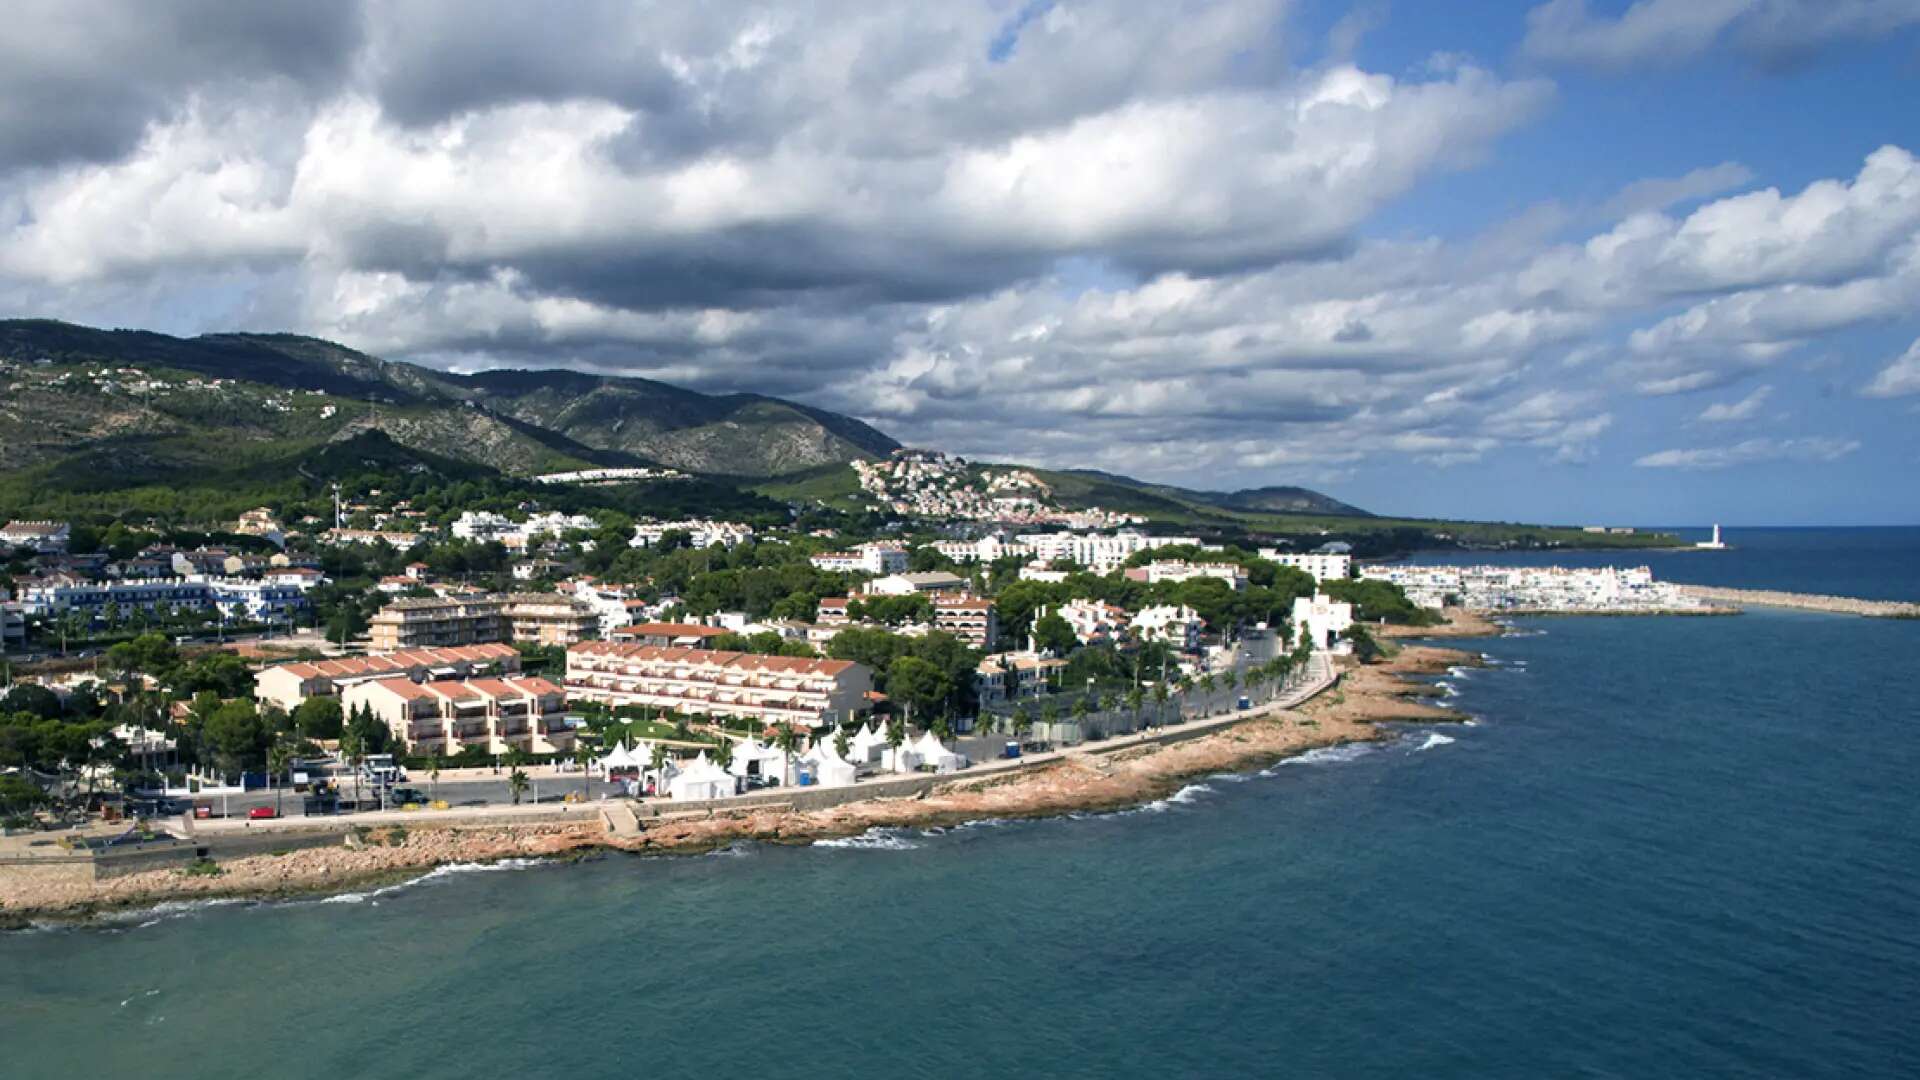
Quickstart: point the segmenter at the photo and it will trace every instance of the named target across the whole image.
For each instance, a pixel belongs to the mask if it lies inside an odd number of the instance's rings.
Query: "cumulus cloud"
[[[131,7],[129,41],[189,42],[165,58],[103,36],[93,58],[50,48],[31,69],[69,89],[42,100],[20,67],[1,69],[0,124],[0,308],[176,331],[290,328],[440,367],[561,366],[795,397],[871,420],[902,439],[978,455],[1107,468],[1204,483],[1343,477],[1375,458],[1456,466],[1507,451],[1558,464],[1595,460],[1616,427],[1622,391],[1680,395],[1738,383],[1827,332],[1912,311],[1920,291],[1920,164],[1898,146],[1875,151],[1856,172],[1782,192],[1732,161],[1627,185],[1593,217],[1546,204],[1465,239],[1382,236],[1368,228],[1386,207],[1444,171],[1471,167],[1553,102],[1549,82],[1493,74],[1456,55],[1392,76],[1352,58],[1359,21],[1335,33],[1330,55],[1305,61],[1284,0],[1167,3],[698,5],[584,0],[554,12],[501,2],[371,1],[238,16],[193,4]],[[23,8],[32,31],[66,42],[97,4]],[[1722,21],[1711,40],[1735,40],[1759,15]]]
[[[1916,340],[1903,354],[1884,369],[1863,389],[1862,393],[1872,397],[1894,397],[1920,394],[1920,340]]]
[[[1714,470],[1746,465],[1773,462],[1830,463],[1855,452],[1861,445],[1857,440],[1818,436],[1786,439],[1756,438],[1725,446],[1688,449],[1669,449],[1646,455],[1635,461],[1638,467],[1692,470]]]
[[[1748,421],[1756,417],[1773,392],[1772,385],[1761,385],[1744,398],[1730,402],[1717,402],[1710,405],[1698,415],[1697,420],[1704,423],[1723,423]]]
[[[1592,13],[1587,0],[1551,0],[1530,10],[1521,53],[1537,61],[1609,69],[1678,64],[1719,47],[1728,47],[1758,66],[1776,68],[1804,62],[1835,43],[1880,37],[1920,24],[1920,4],[1910,0],[1637,0],[1615,18]]]

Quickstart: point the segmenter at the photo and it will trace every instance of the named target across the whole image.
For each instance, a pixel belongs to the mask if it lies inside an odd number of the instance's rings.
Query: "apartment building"
[[[511,646],[495,643],[447,649],[423,649],[314,661],[291,662],[268,667],[255,674],[255,698],[265,704],[275,705],[290,712],[310,696],[337,696],[344,687],[365,681],[399,677],[415,681],[464,677],[488,670],[511,675],[520,671],[520,654]]]
[[[909,553],[905,548],[891,544],[871,543],[862,545],[850,551],[828,552],[811,556],[810,563],[817,569],[830,572],[863,573],[877,575],[885,575],[905,572],[909,565]]]
[[[735,652],[591,641],[568,649],[566,688],[570,698],[615,706],[639,705],[697,715],[738,716],[767,723],[788,722],[810,728],[849,718],[867,710],[873,684],[870,670],[856,662],[755,655]]]
[[[1190,607],[1175,605],[1160,605],[1145,608],[1135,615],[1130,624],[1136,636],[1141,640],[1165,642],[1178,649],[1189,650],[1198,648],[1206,628],[1205,621]]]
[[[1326,552],[1297,553],[1283,552],[1273,548],[1264,548],[1259,551],[1260,557],[1284,567],[1298,569],[1312,576],[1317,583],[1329,580],[1343,580],[1352,576],[1352,555]]]
[[[621,627],[614,631],[613,638],[624,642],[661,647],[696,648],[713,638],[729,633],[724,628],[684,623],[647,622]]]
[[[24,609],[18,605],[9,603],[0,603],[0,651],[18,648],[24,644],[26,623]]]
[[[511,636],[506,617],[506,602],[502,596],[456,598],[416,598],[395,600],[385,605],[370,621],[371,649],[376,652],[392,652],[406,649],[455,647],[505,641]]]
[[[903,596],[918,593],[958,592],[967,589],[967,581],[953,574],[941,571],[914,573],[898,573],[875,579],[867,583],[863,591],[869,595],[886,595]]]
[[[646,522],[636,525],[631,547],[649,547],[658,543],[667,532],[678,531],[687,533],[690,547],[698,549],[716,546],[731,548],[754,538],[754,528],[745,524],[698,519],[668,522]]]
[[[984,657],[976,670],[975,686],[978,699],[983,707],[1037,698],[1047,690],[1049,682],[1068,665],[1065,660],[1041,655],[1031,652],[1008,652]]]
[[[935,629],[952,634],[974,648],[990,650],[998,646],[999,626],[994,603],[991,599],[967,596],[936,595],[933,600],[933,624]]]
[[[124,616],[139,612],[158,613],[215,609],[228,618],[265,621],[283,619],[308,607],[304,587],[267,581],[207,577],[135,579],[99,582],[66,576],[35,581],[21,589],[20,602],[29,615],[56,615],[71,612],[92,619],[104,618],[110,609]]]
[[[1096,600],[1080,598],[1059,606],[1055,611],[1073,630],[1077,639],[1084,644],[1115,637],[1129,625],[1129,614],[1122,608]]]
[[[0,527],[0,549],[25,549],[44,554],[60,553],[67,550],[71,528],[66,523],[49,521],[10,521],[4,527]]]
[[[1212,578],[1224,581],[1236,591],[1246,588],[1248,581],[1246,570],[1234,563],[1190,563],[1178,560],[1151,562],[1141,566],[1127,568],[1123,575],[1130,580],[1153,584],[1165,581],[1178,583],[1203,578]]]
[[[515,594],[398,599],[385,605],[370,622],[371,649],[381,652],[415,648],[438,648],[507,641],[545,645],[569,645],[599,636],[600,616],[591,606],[566,594],[519,593]]]
[[[344,709],[369,708],[388,728],[409,754],[443,754],[450,757],[470,748],[495,756],[517,750],[532,754],[568,753],[574,748],[575,734],[566,722],[566,694],[560,686],[541,678],[480,678],[417,683],[401,676],[354,683],[342,693]]]
[[[504,614],[507,621],[510,640],[519,643],[566,646],[599,637],[600,617],[593,607],[569,595],[540,593],[508,594]]]

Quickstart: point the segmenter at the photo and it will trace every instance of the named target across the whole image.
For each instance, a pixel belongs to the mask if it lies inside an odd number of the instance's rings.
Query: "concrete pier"
[[[1684,594],[1707,602],[1744,607],[1753,606],[1782,608],[1880,618],[1920,618],[1920,604],[1894,601],[1881,601],[1791,592],[1685,585],[1680,588]]]

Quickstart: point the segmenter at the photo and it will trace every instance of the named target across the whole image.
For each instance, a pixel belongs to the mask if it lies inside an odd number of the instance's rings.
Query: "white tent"
[[[785,783],[785,755],[777,747],[760,743],[756,740],[747,739],[735,744],[731,763],[728,771],[737,777],[759,776],[766,777]]]
[[[920,765],[931,766],[941,772],[950,772],[964,767],[966,763],[964,757],[946,748],[930,729],[917,741],[910,744],[909,748]]]
[[[856,764],[872,764],[888,747],[884,730],[877,730],[870,721],[851,737],[848,758]]]
[[[831,737],[816,741],[803,757],[811,764],[815,784],[824,787],[848,786],[854,783],[857,775],[857,768],[840,755]]]
[[[679,771],[671,780],[669,790],[672,798],[676,800],[702,800],[729,797],[737,792],[737,781],[735,777],[712,762],[703,751],[691,766]]]
[[[605,774],[610,775],[615,769],[637,769],[646,767],[647,762],[637,757],[624,743],[616,745],[615,749],[600,759],[599,763]]]

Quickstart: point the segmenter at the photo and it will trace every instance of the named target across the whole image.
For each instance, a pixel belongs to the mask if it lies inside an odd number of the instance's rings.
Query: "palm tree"
[[[891,764],[894,771],[900,771],[901,757],[901,749],[905,742],[906,736],[906,725],[904,720],[896,717],[889,719],[886,732],[886,740],[892,752]]]
[[[1050,740],[1054,734],[1053,728],[1058,718],[1058,709],[1054,700],[1050,697],[1042,703],[1040,711],[1040,719],[1045,726]]]
[[[289,767],[294,755],[293,747],[283,738],[276,738],[269,748],[267,756],[269,786],[274,788],[276,795],[276,816],[281,815],[283,804],[283,787],[274,783],[275,777],[284,774]]]
[[[1135,686],[1126,693],[1125,700],[1130,716],[1131,729],[1138,730],[1140,726],[1140,713],[1144,696],[1139,687]]]
[[[1075,701],[1070,712],[1081,729],[1081,737],[1086,738],[1088,734],[1086,719],[1091,710],[1088,699],[1084,697],[1079,697]]]
[[[1031,715],[1024,704],[1016,706],[1011,715],[1011,721],[1016,741],[1026,742],[1031,730],[1032,720]]]
[[[590,795],[591,787],[590,769],[595,756],[591,748],[577,738],[574,753],[574,761],[582,768],[583,786],[583,798]]]
[[[726,769],[731,766],[734,755],[733,749],[734,745],[731,740],[723,736],[715,747],[713,758],[714,762],[721,768]]]
[[[784,760],[783,766],[784,770],[782,781],[783,786],[790,786],[793,782],[792,760],[799,743],[799,736],[791,723],[783,720],[775,728],[774,745],[781,750]]]
[[[437,801],[437,781],[441,771],[445,756],[441,750],[437,749],[430,755],[429,766],[430,796]]]
[[[1155,706],[1155,727],[1165,726],[1165,706],[1170,696],[1167,684],[1163,681],[1155,684],[1153,688],[1152,695]]]
[[[530,784],[523,767],[528,759],[526,753],[517,746],[508,751],[507,760],[510,769],[508,781],[514,804],[518,805],[522,794]]]

